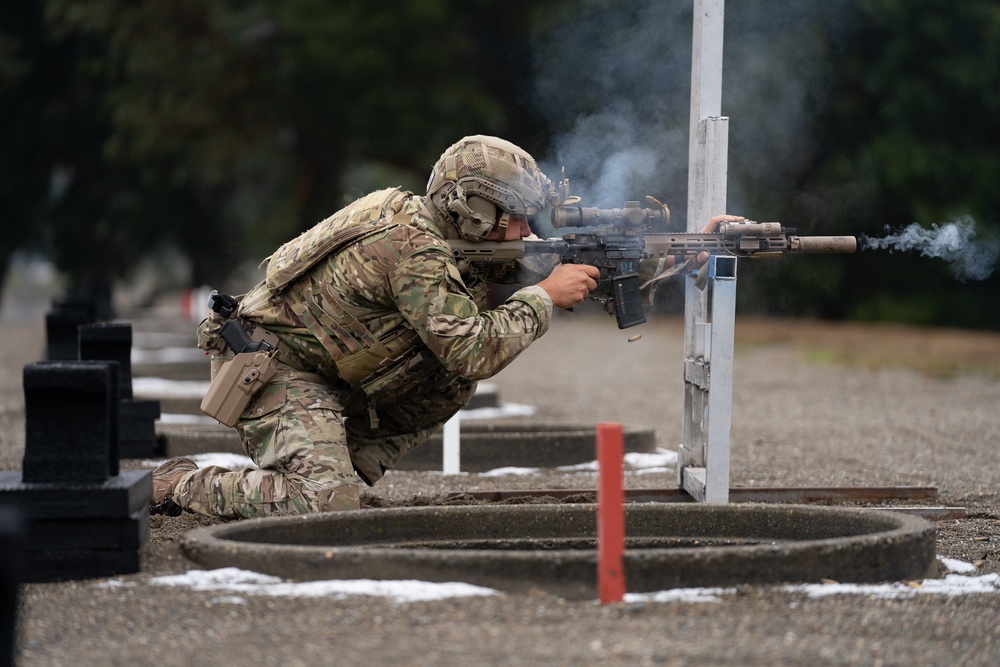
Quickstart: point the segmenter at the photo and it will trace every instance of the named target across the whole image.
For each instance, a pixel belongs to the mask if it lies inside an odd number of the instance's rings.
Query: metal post
[[[443,457],[443,465],[442,470],[444,474],[460,474],[460,415],[457,413],[444,424],[442,437]]]
[[[709,318],[698,325],[699,350],[697,356],[685,359],[685,386],[692,401],[686,403],[685,422],[699,425],[706,438],[699,453],[702,464],[691,463],[679,468],[681,486],[698,501],[724,503],[729,501],[730,440],[732,407],[732,373],[734,338],[737,258],[733,256],[712,256],[708,262],[705,284],[696,285],[704,290],[709,304]]]
[[[687,232],[698,232],[712,216],[725,213],[728,165],[728,118],[721,116],[722,67],[724,15],[724,0],[694,0],[691,110],[689,132],[689,174]],[[721,500],[713,493],[711,502],[726,502],[728,498],[728,449],[729,427],[727,422],[724,429],[715,420],[723,418],[718,409],[712,411],[713,401],[709,391],[706,348],[711,346],[718,360],[722,341],[708,340],[709,325],[708,299],[718,285],[713,284],[710,289],[700,291],[690,279],[685,290],[685,368],[696,362],[705,364],[705,383],[685,381],[685,401],[683,441],[678,450],[678,486],[685,486],[685,469],[690,468],[707,468],[709,463],[707,449],[724,435],[726,455],[726,498]],[[731,397],[731,383],[721,387],[724,378],[715,377],[712,389]],[[735,291],[735,263],[733,263],[733,286]]]
[[[618,423],[601,423],[596,426],[596,456],[598,463],[597,508],[597,557],[598,569],[597,578],[599,599],[602,604],[621,602],[626,591],[626,584],[623,560],[625,545],[625,522],[623,469],[624,439],[622,426]]]

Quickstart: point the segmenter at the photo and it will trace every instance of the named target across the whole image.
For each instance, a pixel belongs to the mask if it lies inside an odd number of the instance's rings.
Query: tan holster
[[[277,370],[276,352],[259,351],[236,354],[234,358],[224,364],[214,376],[210,387],[200,405],[202,412],[229,427],[234,426],[253,398],[270,380]]]

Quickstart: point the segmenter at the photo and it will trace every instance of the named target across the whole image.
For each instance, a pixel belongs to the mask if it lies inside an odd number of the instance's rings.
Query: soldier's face
[[[500,238],[499,227],[495,227],[486,237],[485,240],[503,241],[512,240],[516,240],[527,237],[532,233],[528,223],[528,217],[524,215],[509,214],[509,218],[504,237]]]

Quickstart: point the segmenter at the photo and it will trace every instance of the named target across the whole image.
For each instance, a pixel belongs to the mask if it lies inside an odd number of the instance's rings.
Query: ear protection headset
[[[495,204],[481,197],[474,195],[466,196],[464,189],[456,183],[453,190],[445,197],[444,205],[447,211],[455,214],[458,218],[457,225],[462,236],[469,240],[483,240],[491,232],[498,222],[497,214],[499,209]],[[510,215],[505,212],[500,216],[501,232],[504,232]]]

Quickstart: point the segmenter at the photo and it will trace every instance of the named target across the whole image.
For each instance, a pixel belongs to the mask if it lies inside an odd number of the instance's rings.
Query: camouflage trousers
[[[185,510],[223,518],[250,518],[279,514],[295,514],[359,508],[358,473],[367,484],[374,484],[384,473],[467,403],[477,385],[443,371],[426,376],[418,389],[381,404],[371,404],[362,392],[312,375],[281,370],[250,404],[236,426],[246,453],[260,468],[232,471],[215,465],[187,473],[175,489],[172,500]],[[368,412],[375,405],[377,413]]]
[[[357,481],[350,458],[341,402],[338,393],[327,383],[299,377],[300,373],[280,373],[250,404],[236,427],[247,454],[259,467],[233,471],[217,466],[201,468],[184,476],[174,492],[173,499],[182,508],[206,515],[227,518],[250,518],[279,514],[294,514],[359,508],[359,494]]]

